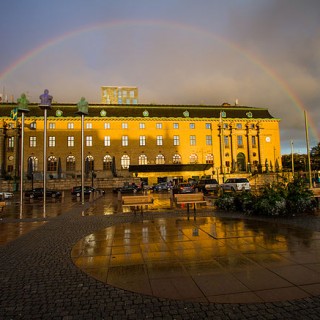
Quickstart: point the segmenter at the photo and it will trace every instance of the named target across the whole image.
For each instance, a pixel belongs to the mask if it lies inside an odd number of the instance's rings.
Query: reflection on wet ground
[[[165,218],[139,221],[110,227],[89,235],[75,245],[72,252],[72,258],[75,264],[89,275],[101,281],[117,287],[136,292],[166,298],[207,302],[232,303],[240,303],[288,300],[301,298],[320,294],[320,233],[276,225],[271,223],[212,217],[198,217],[195,221],[182,218]]]

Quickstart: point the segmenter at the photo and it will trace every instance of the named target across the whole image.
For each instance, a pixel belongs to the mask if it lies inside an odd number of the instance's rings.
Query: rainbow
[[[299,97],[282,77],[270,66],[265,63],[255,55],[249,52],[237,44],[229,41],[205,29],[171,21],[159,20],[129,20],[121,21],[116,20],[106,23],[100,23],[73,30],[51,39],[23,55],[2,71],[0,71],[0,80],[4,78],[16,70],[25,63],[49,48],[58,44],[68,39],[83,33],[86,33],[106,28],[109,29],[123,27],[137,27],[135,26],[150,27],[173,28],[189,32],[197,33],[203,36],[209,37],[211,39],[216,40],[240,54],[263,71],[266,74],[278,85],[292,102],[296,109],[303,114],[307,109]],[[313,120],[309,118],[309,123],[312,133],[317,140],[320,141],[320,133],[317,132],[317,127]]]

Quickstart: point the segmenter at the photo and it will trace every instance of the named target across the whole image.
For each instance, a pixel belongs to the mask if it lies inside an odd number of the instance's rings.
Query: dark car
[[[43,198],[44,196],[44,188],[33,188],[35,189],[27,190],[25,192],[25,197],[27,197],[31,199],[34,198]],[[61,196],[61,192],[56,190],[54,190],[46,189],[46,197],[56,198],[60,198]]]
[[[71,191],[71,195],[75,196],[80,197],[82,193],[82,186],[77,186],[73,187]],[[95,192],[95,188],[94,188],[90,186],[84,186],[84,195],[87,196],[89,195],[93,192]]]
[[[130,185],[125,185],[121,187],[114,188],[113,191],[115,193],[121,192],[122,193],[133,193],[140,192],[142,189],[138,186],[134,184],[128,184]]]
[[[179,184],[174,186],[173,191],[173,193],[194,193],[195,191],[194,185],[193,185],[189,183],[181,183]]]
[[[161,182],[163,183],[159,183],[153,186],[153,188],[152,188],[154,192],[168,191],[171,190],[171,185],[166,182]]]
[[[219,189],[219,184],[216,179],[201,179],[203,180],[199,180],[195,186],[195,188],[197,188],[199,192],[203,192],[205,194],[213,192],[214,193],[218,193]]]

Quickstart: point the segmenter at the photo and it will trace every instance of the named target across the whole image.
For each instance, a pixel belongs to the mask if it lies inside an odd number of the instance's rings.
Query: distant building
[[[120,105],[127,105],[138,104],[138,88],[136,87],[122,86],[102,86],[101,89],[101,103],[105,104]]]

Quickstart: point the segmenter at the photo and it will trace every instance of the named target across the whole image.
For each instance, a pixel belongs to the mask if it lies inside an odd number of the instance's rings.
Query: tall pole
[[[294,143],[292,139],[291,142],[291,159],[292,173],[292,177],[294,180],[294,156],[293,149]]]
[[[307,152],[308,164],[309,182],[309,187],[312,188],[312,181],[311,166],[310,153],[309,140],[308,127],[307,114],[305,110],[304,109],[305,122],[306,140]]]
[[[81,194],[82,204],[84,204],[84,115],[82,112],[81,117]]]
[[[20,215],[22,218],[23,208],[23,185],[24,167],[24,120],[25,114],[23,111],[21,114],[21,123],[22,121],[21,130],[21,143],[20,162]]]

